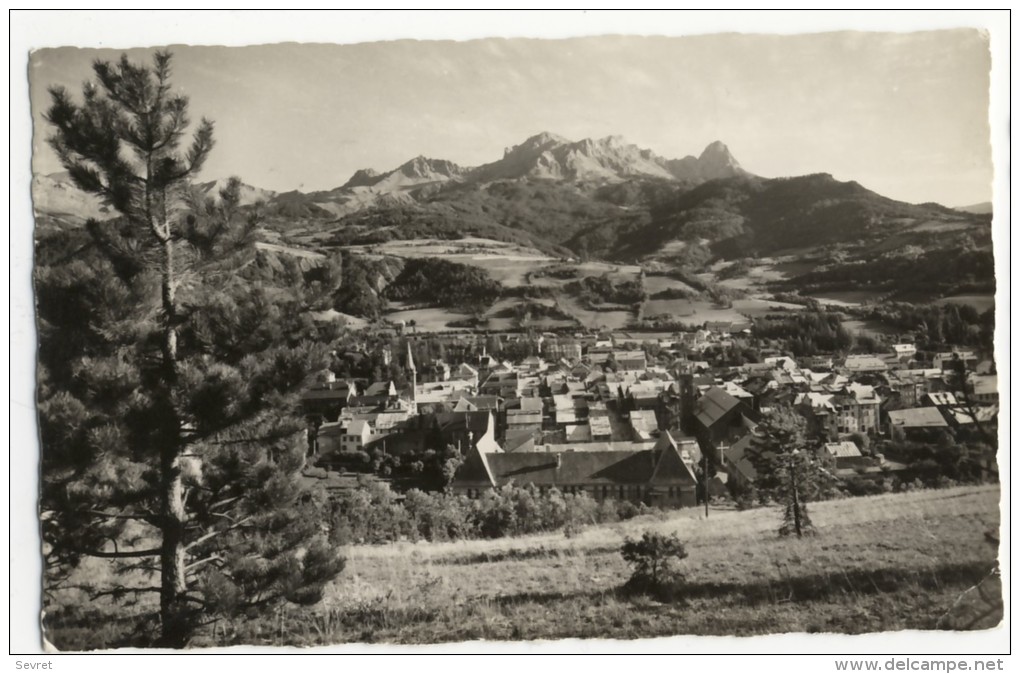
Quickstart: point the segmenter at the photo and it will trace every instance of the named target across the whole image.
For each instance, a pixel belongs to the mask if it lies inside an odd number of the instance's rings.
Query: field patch
[[[708,300],[671,299],[673,300],[648,300],[643,304],[642,317],[649,318],[665,315],[689,325],[700,325],[706,322],[722,321],[727,322],[739,322],[745,319],[738,307],[735,299],[731,307],[719,306]]]
[[[653,296],[659,293],[670,291],[675,291],[689,293],[695,296],[699,291],[682,281],[668,276],[652,275],[647,275],[644,279],[644,287],[649,297]]]
[[[744,316],[751,318],[786,311],[801,311],[804,307],[800,305],[753,297],[751,298],[739,298],[732,301],[733,309],[739,312]]]
[[[840,307],[858,307],[866,303],[873,302],[883,295],[883,293],[865,290],[851,290],[847,291],[825,291],[811,294],[810,297],[825,305]]]
[[[921,222],[913,227],[911,231],[920,232],[946,232],[971,229],[975,226],[972,222],[962,221],[952,221],[948,222],[935,220]]]
[[[995,306],[995,298],[993,294],[976,294],[972,295],[962,295],[948,296],[936,301],[937,304],[958,304],[971,306],[980,313],[982,313]]]
[[[564,311],[572,316],[584,327],[609,331],[622,329],[628,325],[634,317],[634,313],[630,311],[594,311],[582,307],[576,299],[564,293],[558,298],[560,306]]]
[[[534,249],[515,244],[488,239],[469,237],[464,239],[448,240],[424,239],[420,240],[396,240],[378,244],[345,246],[345,250],[364,255],[388,255],[405,258],[415,258],[434,257],[482,268],[495,280],[507,287],[514,287],[526,284],[524,278],[527,273],[557,260]]]
[[[842,321],[843,327],[854,336],[864,336],[878,338],[897,334],[898,330],[894,327],[878,321],[870,320],[863,320],[849,319]]]
[[[276,253],[281,253],[300,258],[319,260],[323,260],[327,257],[321,253],[303,248],[298,248],[275,243],[261,242],[256,242],[254,246],[258,249]]]
[[[334,309],[328,309],[322,311],[310,312],[310,315],[314,320],[326,323],[331,322],[341,322],[346,327],[353,330],[363,329],[369,325],[369,321],[363,318],[340,312]]]
[[[398,308],[394,311],[387,312],[385,319],[393,323],[402,322],[409,327],[413,324],[414,330],[420,332],[441,332],[453,329],[447,323],[466,320],[470,318],[470,314],[458,312],[443,308],[400,309],[398,304],[394,303]]]

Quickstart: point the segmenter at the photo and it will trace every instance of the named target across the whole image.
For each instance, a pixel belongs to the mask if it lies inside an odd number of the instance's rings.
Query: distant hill
[[[240,194],[240,205],[244,206],[254,204],[258,202],[268,203],[276,196],[276,192],[256,187],[243,183],[242,182]],[[219,180],[209,182],[199,183],[195,185],[204,195],[218,201],[220,191],[226,187],[228,179],[224,178]]]
[[[393,190],[430,183],[446,181],[461,178],[466,170],[451,162],[444,160],[437,160],[419,156],[407,162],[396,169],[383,174],[377,174],[373,169],[364,169],[357,171],[347,183],[339,189],[352,189],[358,187],[371,187],[381,190]]]
[[[56,217],[68,217],[82,222],[90,218],[101,219],[109,219],[117,215],[102,204],[99,198],[78,189],[72,182],[68,173],[60,172],[47,175],[38,175],[33,177],[31,190],[35,213]]]
[[[772,252],[783,249],[840,244],[862,244],[884,240],[894,234],[983,224],[985,219],[934,204],[911,205],[884,197],[854,182],[842,182],[825,173],[790,178],[768,179],[746,176],[708,182],[689,190],[680,190],[652,205],[650,224],[617,243],[618,251],[631,258],[654,255],[676,242],[712,244],[716,253],[727,257]]]
[[[966,206],[962,206],[956,207],[956,210],[970,213],[981,214],[992,214],[993,210],[993,206],[991,202],[982,202]]]
[[[337,217],[378,206],[396,206],[416,203],[421,196],[448,182],[460,180],[467,170],[450,161],[419,156],[388,172],[379,173],[370,168],[360,169],[342,186],[331,190],[314,192],[309,194],[289,193],[292,199],[303,199],[317,208],[328,217]]]
[[[551,253],[616,260],[671,259],[687,264],[712,257],[736,258],[787,249],[825,246],[940,245],[938,232],[988,226],[987,216],[963,213],[934,204],[912,205],[883,197],[854,182],[840,182],[827,173],[775,180],[744,174],[695,184],[648,176],[620,182],[561,181],[529,177],[499,180],[479,185],[466,182],[448,186],[419,204],[374,208],[338,219],[334,224],[334,243],[367,243],[393,239],[448,238],[471,235],[523,243]]]
[[[103,204],[99,197],[82,191],[75,186],[67,172],[58,172],[51,174],[34,176],[32,184],[32,193],[35,210],[39,213],[51,216],[63,216],[71,221],[84,221],[91,218],[102,220],[114,218],[117,214]],[[240,206],[249,206],[258,202],[268,203],[277,196],[275,192],[241,183]],[[228,178],[194,184],[200,194],[215,200],[220,200],[219,192],[226,187]]]

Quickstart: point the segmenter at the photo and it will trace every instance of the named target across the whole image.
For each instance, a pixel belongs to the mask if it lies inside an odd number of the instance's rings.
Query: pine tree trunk
[[[172,393],[177,377],[177,346],[174,257],[173,243],[170,239],[170,227],[166,224],[163,239],[162,305],[164,314],[163,359],[167,414],[160,453],[161,519],[162,526],[160,603],[161,635],[158,643],[163,647],[184,648],[190,632],[188,609],[184,596],[187,590],[185,571],[184,537],[186,521],[180,460],[181,449],[179,420],[172,399]]]
[[[797,480],[795,468],[791,462],[790,470],[792,491],[793,511],[795,532],[798,537],[802,537],[802,529],[801,514]]]
[[[160,605],[161,629],[160,646],[180,649],[186,645],[189,632],[187,606],[184,597],[187,589],[186,585],[184,557],[184,534],[185,514],[183,500],[183,486],[177,449],[168,447],[161,455],[162,527]]]

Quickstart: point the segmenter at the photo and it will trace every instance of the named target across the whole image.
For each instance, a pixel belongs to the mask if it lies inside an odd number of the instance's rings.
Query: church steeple
[[[417,406],[416,402],[417,388],[417,375],[416,368],[411,349],[410,342],[409,340],[407,343],[407,368],[412,372],[412,385],[411,408],[411,413],[415,415],[417,414]]]

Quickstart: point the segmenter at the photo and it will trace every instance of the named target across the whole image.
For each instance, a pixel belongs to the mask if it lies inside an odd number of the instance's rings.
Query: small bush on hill
[[[640,540],[635,540],[628,537],[620,550],[624,560],[630,564],[633,570],[632,575],[627,584],[628,588],[639,591],[649,591],[658,593],[673,588],[678,583],[683,581],[683,577],[678,568],[678,563],[689,555],[675,532],[669,535],[646,531]]]

